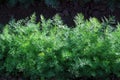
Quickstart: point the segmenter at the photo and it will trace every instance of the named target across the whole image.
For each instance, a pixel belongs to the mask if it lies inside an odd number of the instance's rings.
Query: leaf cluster
[[[41,22],[37,23],[36,24],[35,18],[36,20],[35,15],[32,16],[30,20],[26,20],[12,21],[8,24],[5,27],[0,35],[0,75],[7,76],[12,75],[16,76],[20,74],[26,79],[30,78],[30,80],[37,80],[35,79],[48,80],[54,79],[61,80],[69,80],[79,78],[86,78],[88,79],[92,77],[97,80],[98,79],[103,79],[101,80],[109,79],[110,75],[113,74],[117,76],[119,79],[120,75],[120,67],[119,69],[120,63],[120,27],[119,23],[116,30],[112,31],[109,24],[103,26],[103,24],[98,21],[98,20],[94,18],[90,18],[89,20],[85,20],[83,15],[79,14],[75,17],[75,19],[76,27],[71,29],[64,25],[60,19],[60,17],[56,15],[53,19],[50,19],[46,20],[42,15],[41,18]],[[102,27],[106,26],[106,28]]]

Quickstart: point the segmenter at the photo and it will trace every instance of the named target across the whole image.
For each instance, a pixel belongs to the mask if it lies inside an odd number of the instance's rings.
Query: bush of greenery
[[[20,74],[23,78],[33,80],[38,80],[36,79],[45,80],[53,80],[51,79],[60,80],[71,80],[79,78],[84,78],[89,79],[91,78],[105,80],[110,78],[111,74],[112,74],[119,78],[120,76],[120,67],[119,69],[120,63],[120,30],[120,26],[118,23],[117,28],[114,32],[109,24],[104,25],[94,18],[92,18],[88,20],[84,20],[84,18],[80,13],[75,19],[76,24],[75,28],[69,28],[65,25],[63,25],[62,21],[61,21],[59,16],[56,16],[52,19],[46,20],[42,15],[41,18],[41,22],[37,23],[36,24],[35,18],[36,20],[35,15],[32,16],[30,20],[26,20],[12,21],[9,24],[8,23],[0,34],[0,75],[2,76],[6,76],[13,75],[14,77],[19,75]]]

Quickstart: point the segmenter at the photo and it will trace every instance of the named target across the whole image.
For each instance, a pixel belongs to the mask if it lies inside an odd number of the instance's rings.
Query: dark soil
[[[84,77],[79,78],[69,79],[70,80],[120,80],[120,78],[118,78],[114,75],[111,75],[105,78],[106,77],[99,77],[95,78],[91,77],[90,78]],[[32,80],[29,78],[24,78],[21,76],[13,77],[15,76],[2,77],[0,75],[0,80]],[[55,78],[50,78],[52,79],[48,79],[51,80],[58,80]],[[39,80],[38,78],[37,80]],[[47,79],[46,78],[46,80],[47,80]]]
[[[35,2],[35,3],[26,8],[22,6],[18,5],[14,6],[16,7],[12,7],[5,5],[0,5],[0,23],[4,24],[8,23],[11,18],[15,18],[16,20],[23,19],[27,17],[32,15],[35,12],[37,16],[37,20],[39,20],[39,16],[42,14],[43,15],[47,18],[51,18],[57,13],[61,16],[64,23],[70,26],[73,26],[74,25],[74,21],[73,20],[76,14],[79,13],[83,13],[86,19],[87,18],[91,17],[95,17],[99,19],[100,19],[105,16],[108,17],[109,15],[114,16],[115,16],[117,21],[120,21],[120,9],[116,8],[115,9],[113,12],[106,6],[106,4],[99,3],[95,3],[91,2],[87,3],[83,6],[79,3],[66,2],[59,4],[61,5],[57,8],[56,9],[51,7],[46,6],[44,3]]]

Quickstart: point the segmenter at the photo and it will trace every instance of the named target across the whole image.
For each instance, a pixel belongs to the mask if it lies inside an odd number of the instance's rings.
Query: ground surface
[[[35,12],[37,15],[38,20],[39,18],[39,17],[41,14],[45,16],[46,18],[50,18],[54,16],[57,13],[59,13],[62,18],[62,19],[64,22],[66,24],[70,26],[73,26],[74,24],[73,20],[75,15],[78,13],[83,13],[86,18],[93,17],[93,16],[98,18],[101,19],[101,17],[105,16],[108,17],[110,15],[112,15],[116,17],[117,18],[115,19],[120,21],[120,9],[114,8],[116,9],[112,12],[106,5],[107,4],[95,3],[91,2],[86,4],[83,6],[78,3],[65,2],[60,4],[61,6],[58,8],[57,9],[53,8],[47,6],[43,3],[42,2],[38,4],[38,2],[35,2],[35,3],[31,5],[27,8],[25,8],[22,6],[16,5],[18,6],[12,7],[10,7],[6,5],[0,5],[0,23],[4,24],[8,23],[8,22],[11,18],[15,18],[17,20],[25,18],[31,15]]]

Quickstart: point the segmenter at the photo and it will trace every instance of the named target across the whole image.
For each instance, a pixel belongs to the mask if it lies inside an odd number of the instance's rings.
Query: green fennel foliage
[[[48,80],[52,79],[61,80],[66,80],[73,79],[82,78],[86,77],[88,79],[92,77],[95,79],[101,79],[103,80],[108,79],[111,74],[112,74],[116,75],[119,79],[120,75],[120,72],[119,74],[120,68],[119,69],[120,59],[120,48],[119,50],[120,44],[120,26],[118,23],[117,27],[118,27],[115,31],[111,32],[109,28],[105,28],[105,32],[102,32],[103,26],[98,20],[94,18],[90,18],[89,20],[85,20],[83,15],[79,14],[75,17],[75,20],[74,20],[76,24],[75,28],[68,28],[66,25],[65,26],[57,15],[51,19],[46,20],[42,15],[41,17],[41,21],[37,23],[36,23],[34,14],[29,21],[25,20],[13,21],[5,26],[3,30],[0,34],[0,75],[4,75],[2,76],[9,75],[7,76],[12,75],[16,76],[20,73],[21,74],[23,78],[27,79],[28,77],[32,80],[40,79],[43,80]],[[5,72],[4,74],[2,73]]]

